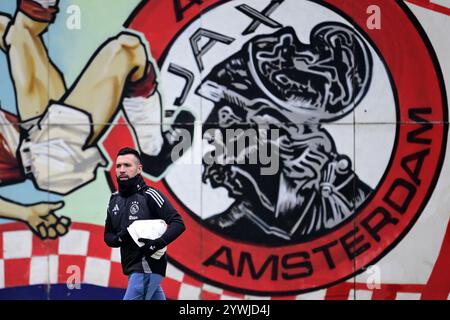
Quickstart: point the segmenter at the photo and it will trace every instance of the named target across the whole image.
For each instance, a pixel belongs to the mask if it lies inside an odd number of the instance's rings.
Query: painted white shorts
[[[96,171],[99,166],[106,166],[106,161],[97,146],[84,147],[92,133],[92,129],[90,116],[82,111],[65,105],[53,103],[46,111],[42,117],[30,120],[21,125],[28,131],[28,138],[24,139],[20,146],[20,154],[25,174],[33,174],[36,185],[40,189],[60,194],[66,194],[95,179]]]

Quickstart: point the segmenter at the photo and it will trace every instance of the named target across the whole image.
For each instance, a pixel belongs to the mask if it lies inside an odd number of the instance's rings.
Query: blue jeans
[[[160,285],[162,280],[162,276],[158,274],[150,273],[132,273],[128,278],[128,286],[125,294],[123,300],[166,300],[164,293]]]

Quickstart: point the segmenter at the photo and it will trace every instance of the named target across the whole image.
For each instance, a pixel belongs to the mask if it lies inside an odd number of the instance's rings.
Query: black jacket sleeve
[[[122,243],[120,240],[119,236],[115,233],[111,224],[111,221],[109,209],[109,204],[108,206],[107,215],[105,223],[104,236],[104,242],[110,247],[120,247]]]
[[[161,237],[165,242],[166,244],[170,244],[184,232],[186,228],[184,222],[182,218],[165,196],[160,192],[152,188],[148,188],[146,194],[147,198],[147,202],[150,208],[154,212],[156,212],[159,217],[167,223],[168,227],[165,233]]]

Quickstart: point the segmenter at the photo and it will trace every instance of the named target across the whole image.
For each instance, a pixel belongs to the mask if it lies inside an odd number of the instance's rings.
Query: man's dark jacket
[[[166,231],[161,237],[167,245],[174,241],[185,229],[185,225],[181,217],[164,195],[157,190],[146,185],[141,176],[139,176],[136,184],[131,190],[131,192],[116,192],[111,195],[108,207],[105,225],[104,240],[107,245],[111,247],[120,247],[122,268],[124,274],[128,275],[134,272],[147,273],[155,273],[165,276],[167,264],[166,253],[159,259],[155,259],[143,253],[127,232],[124,231],[131,223],[137,220],[161,219],[166,222],[168,227]]]

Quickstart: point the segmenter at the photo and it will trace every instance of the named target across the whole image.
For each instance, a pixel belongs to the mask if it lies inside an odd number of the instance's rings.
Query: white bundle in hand
[[[164,220],[158,219],[153,219],[149,220],[137,220],[132,223],[127,229],[130,235],[137,245],[140,247],[144,246],[144,243],[138,241],[139,238],[144,238],[153,240],[161,237],[167,229],[167,225]],[[167,249],[167,246],[155,252],[151,257],[155,259],[160,259]]]

